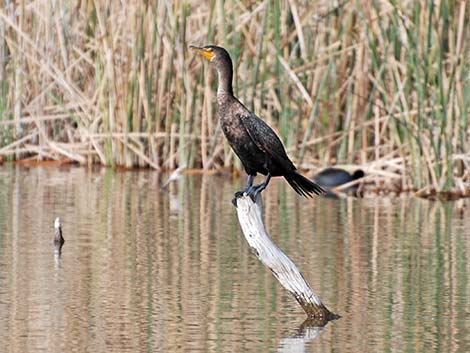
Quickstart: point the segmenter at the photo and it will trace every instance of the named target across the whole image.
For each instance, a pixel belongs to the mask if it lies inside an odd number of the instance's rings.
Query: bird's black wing
[[[281,165],[284,170],[295,170],[295,167],[288,157],[284,147],[280,139],[271,127],[261,119],[254,114],[248,111],[237,114],[242,124],[257,147],[267,154],[270,159]]]

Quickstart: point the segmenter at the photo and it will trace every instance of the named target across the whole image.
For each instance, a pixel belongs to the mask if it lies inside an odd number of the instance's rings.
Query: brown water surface
[[[467,199],[444,204],[411,198],[389,199],[385,198],[336,200],[316,198],[308,201],[299,197],[281,180],[276,179],[264,193],[266,226],[277,243],[295,262],[316,292],[329,308],[343,317],[321,329],[301,327],[305,315],[293,298],[285,292],[251,252],[241,234],[230,198],[243,181],[217,176],[185,176],[164,191],[159,189],[160,175],[153,171],[115,172],[108,169],[90,170],[72,166],[27,168],[7,164],[0,167],[0,351],[9,352],[408,352],[470,352],[470,205]],[[54,218],[61,217],[65,244],[60,258],[55,256],[52,244]]]

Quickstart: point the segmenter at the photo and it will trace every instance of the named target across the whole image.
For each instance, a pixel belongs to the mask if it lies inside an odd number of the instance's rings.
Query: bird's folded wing
[[[239,114],[238,117],[252,140],[257,146],[260,149],[268,155],[272,159],[281,164],[286,169],[290,170],[295,168],[286,153],[283,144],[272,128],[261,119],[252,113],[247,113],[245,114]]]

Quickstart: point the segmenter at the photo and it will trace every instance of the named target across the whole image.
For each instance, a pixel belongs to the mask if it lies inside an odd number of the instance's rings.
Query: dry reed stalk
[[[3,154],[14,153],[14,149],[23,144],[33,139],[38,135],[38,131],[37,130],[33,130],[30,134],[26,135],[15,141],[7,145],[0,148],[0,155]],[[11,150],[11,152],[8,151]]]
[[[295,84],[297,87],[302,96],[302,97],[310,108],[314,107],[313,106],[313,102],[309,94],[300,80],[297,76],[290,68],[288,64],[282,57],[278,57],[278,59],[281,64],[287,72],[289,76]]]

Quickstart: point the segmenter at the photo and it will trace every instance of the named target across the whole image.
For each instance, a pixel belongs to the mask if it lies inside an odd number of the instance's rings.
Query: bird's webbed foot
[[[244,191],[244,195],[245,194],[251,198],[253,202],[256,202],[257,195],[263,190],[265,189],[264,183],[262,184],[252,186]]]
[[[266,188],[266,184],[265,186],[263,182],[262,184],[257,185],[253,185],[249,187],[242,191],[238,191],[234,194],[234,198],[232,199],[232,203],[236,208],[237,206],[237,199],[244,196],[249,196],[252,200],[255,204],[256,203],[256,199],[259,193]]]
[[[233,197],[232,202],[233,203],[235,207],[237,207],[236,200],[241,197],[245,194],[249,195],[250,192],[253,187],[253,183],[255,176],[256,175],[248,175],[247,183],[245,189],[241,191],[237,191],[234,195],[234,199]]]
[[[268,174],[264,182],[260,184],[247,186],[247,187],[244,191],[245,194],[251,198],[253,202],[256,202],[257,195],[265,189],[266,189],[267,185],[268,185],[271,178],[271,174]]]
[[[271,174],[268,174],[264,182],[260,184],[256,185],[253,185],[254,176],[250,175],[249,174],[248,179],[246,187],[243,191],[239,191],[235,193],[234,198],[232,202],[236,207],[236,199],[245,195],[249,196],[252,200],[254,202],[256,202],[256,199],[259,193],[263,191],[267,186],[268,185],[271,178]]]

